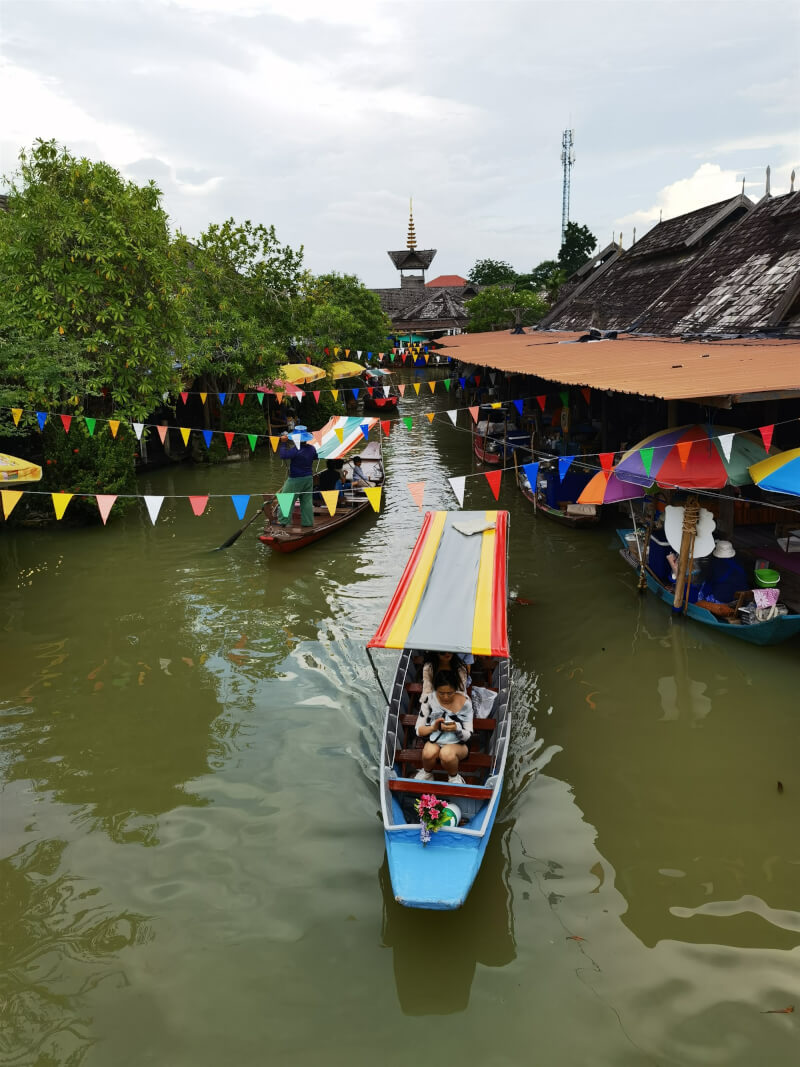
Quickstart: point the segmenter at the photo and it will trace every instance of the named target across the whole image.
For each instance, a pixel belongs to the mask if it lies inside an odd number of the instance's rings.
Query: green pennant
[[[404,416],[403,419],[407,429],[411,430],[413,423],[413,418],[410,416]]]
[[[562,390],[559,394],[561,400],[564,407],[569,407],[569,390]]]
[[[295,494],[291,493],[277,493],[276,496],[281,514],[284,518],[288,518],[290,514]]]
[[[649,477],[650,474],[654,451],[654,447],[641,448],[639,453],[646,473]]]
[[[451,379],[447,378],[449,379],[444,379],[444,383],[445,387],[448,392],[450,391],[451,381]]]
[[[251,449],[251,451],[254,451],[256,446],[258,435],[254,434],[247,434]]]
[[[264,393],[260,391],[256,393],[259,404],[263,406],[264,397]]]
[[[396,354],[391,352],[390,357],[391,362],[394,362],[396,357]]]
[[[87,427],[90,437],[94,435],[96,424],[96,418],[90,417],[85,417],[85,423]]]

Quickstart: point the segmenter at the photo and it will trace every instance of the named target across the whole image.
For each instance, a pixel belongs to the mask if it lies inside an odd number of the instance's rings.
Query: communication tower
[[[562,194],[562,214],[561,235],[563,244],[567,224],[569,220],[570,192],[570,182],[571,170],[575,160],[573,147],[574,143],[574,130],[568,129],[562,132],[562,150],[561,157],[563,177]]]

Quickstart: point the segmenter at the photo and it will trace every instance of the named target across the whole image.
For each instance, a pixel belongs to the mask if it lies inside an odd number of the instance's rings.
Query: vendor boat
[[[508,512],[449,512],[427,512],[414,548],[382,622],[366,648],[398,648],[400,655],[387,703],[380,769],[381,806],[389,871],[394,898],[404,906],[438,910],[458,909],[466,900],[478,872],[497,813],[503,782],[511,727],[510,666],[506,616]],[[467,784],[452,784],[441,774],[434,780],[418,780],[413,776],[421,767],[422,740],[415,733],[422,677],[423,649],[472,654],[472,698],[487,698],[473,722],[471,750],[458,769]],[[425,845],[414,801],[425,793],[454,802],[460,810],[460,823],[437,830]]]
[[[479,410],[477,423],[473,431],[473,451],[479,461],[488,466],[505,466],[508,460],[519,451],[530,453],[530,437],[526,432],[519,430],[517,426],[507,422],[507,412],[484,404]]]
[[[600,508],[593,504],[576,503],[582,490],[593,476],[594,472],[585,470],[573,463],[564,478],[560,481],[555,461],[549,469],[543,469],[543,460],[538,473],[536,488],[532,487],[524,469],[516,465],[516,478],[518,487],[526,499],[534,505],[536,511],[567,526],[578,528],[596,525],[600,519]]]
[[[299,501],[296,501],[289,524],[285,526],[279,525],[280,511],[277,499],[267,498],[265,509],[267,522],[259,540],[276,551],[287,553],[296,551],[351,523],[366,513],[373,513],[377,510],[364,492],[359,490],[346,490],[339,493],[335,512],[332,516],[325,504],[314,506],[313,527],[300,526]],[[331,420],[314,435],[319,460],[342,458],[364,440],[363,428],[368,431],[378,420],[341,416]],[[381,445],[379,440],[370,442],[359,452],[362,462],[362,470],[374,488],[383,487],[384,479]]]
[[[396,388],[390,384],[388,371],[377,368],[371,368],[365,372],[365,379],[366,387],[363,399],[363,411],[372,411],[385,415],[397,410],[399,402],[399,394]]]

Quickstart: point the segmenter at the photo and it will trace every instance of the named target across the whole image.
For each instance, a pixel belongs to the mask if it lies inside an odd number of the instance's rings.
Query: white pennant
[[[162,505],[164,500],[164,496],[145,496],[145,502],[153,525],[155,525]]]
[[[384,397],[389,397],[390,393],[390,387],[388,386],[383,386],[383,389]]]
[[[490,380],[492,384],[495,384],[497,376],[495,372],[491,372],[490,375]]]
[[[718,436],[718,440],[723,450],[726,461],[730,461],[731,452],[733,441],[735,435],[731,433]]]
[[[296,448],[300,448],[302,441],[302,436],[298,433],[294,433],[289,435],[291,440],[294,442]]]
[[[457,425],[457,419],[458,409],[449,409],[446,413],[450,418],[454,426]]]
[[[144,426],[144,424],[140,422],[133,422],[132,425],[134,429],[137,440],[141,440],[141,437]]]
[[[360,358],[361,358],[362,354],[362,350],[357,350],[357,357]]]
[[[465,476],[458,476],[460,477],[449,478],[448,480],[453,491],[458,501],[460,507],[463,507],[465,487]]]
[[[436,363],[439,364],[440,362],[440,357],[438,354],[436,357]]]

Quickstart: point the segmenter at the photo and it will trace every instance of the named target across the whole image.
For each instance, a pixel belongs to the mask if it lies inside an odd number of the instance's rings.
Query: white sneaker
[[[456,776],[448,776],[448,784],[466,785],[464,778],[459,774],[454,775]]]
[[[420,770],[415,774],[415,780],[430,780],[434,778],[433,772],[426,771],[424,768]]]

